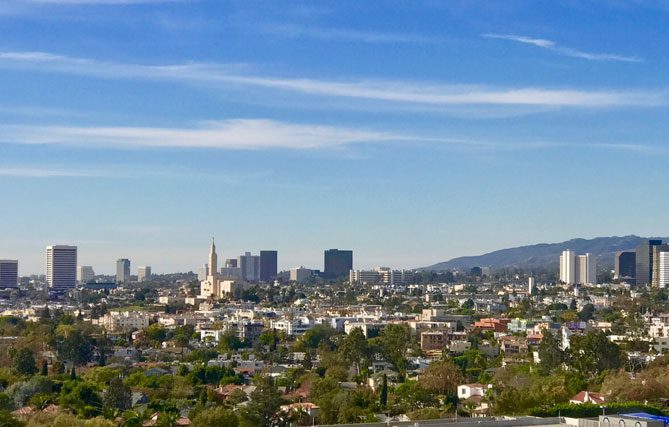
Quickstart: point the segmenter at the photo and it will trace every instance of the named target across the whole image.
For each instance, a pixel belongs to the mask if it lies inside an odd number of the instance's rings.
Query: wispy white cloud
[[[337,28],[313,27],[295,24],[280,24],[275,23],[255,26],[254,30],[280,37],[293,38],[299,38],[301,37],[327,41],[359,42],[364,43],[405,43],[412,44],[435,43],[441,43],[445,41],[443,38],[422,35],[418,34],[376,31],[360,30],[345,28]]]
[[[388,133],[327,126],[295,124],[261,119],[237,119],[215,122],[208,122],[198,127],[190,128],[115,127],[40,126],[0,126],[0,141],[24,144],[57,144],[96,148],[101,147],[118,147],[127,149],[140,148],[198,148],[243,149],[249,150],[278,148],[289,149],[303,149],[334,148],[355,143],[390,141],[401,139],[401,137]]]
[[[572,57],[594,61],[607,61],[630,62],[643,62],[642,58],[634,56],[630,56],[606,53],[593,53],[567,47],[560,46],[555,42],[551,40],[510,34],[502,34],[486,33],[481,36],[489,38],[506,40],[530,45],[549,50],[562,55]]]
[[[56,72],[112,79],[139,79],[159,81],[171,81],[229,88],[251,87],[290,92],[304,95],[388,102],[412,106],[421,105],[436,107],[475,105],[502,106],[563,107],[588,107],[592,108],[666,105],[668,96],[667,90],[638,91],[632,90],[598,90],[560,89],[529,87],[521,88],[504,88],[470,85],[450,85],[425,82],[376,80],[336,81],[318,79],[277,77],[255,75],[242,71],[239,64],[221,64],[191,63],[171,65],[144,65],[98,61],[91,59],[70,57],[43,52],[6,52],[0,52],[0,67],[27,69],[43,72]]]
[[[298,150],[336,149],[362,144],[410,144],[415,147],[438,147],[481,152],[553,150],[583,148],[611,151],[621,151],[642,154],[655,154],[668,151],[659,146],[640,143],[581,141],[561,141],[534,139],[517,139],[461,138],[444,135],[415,132],[398,133],[330,126],[298,124],[261,119],[234,119],[214,122],[203,122],[199,126],[188,128],[130,127],[118,126],[40,126],[0,125],[0,142],[19,144],[47,144],[90,148],[135,149],[200,149],[255,150],[279,149]],[[178,177],[184,176],[222,179],[232,184],[253,178],[266,177],[266,173],[241,176],[234,175],[212,175],[198,171],[160,170],[130,168],[119,165],[112,167],[99,167],[88,170],[57,168],[26,168],[0,167],[0,176],[51,177],[63,176],[123,178],[145,176]]]
[[[14,167],[0,167],[0,176],[13,177],[36,178],[70,177],[91,177],[100,176],[100,175],[87,171],[64,169],[55,169],[47,167],[46,168]]]

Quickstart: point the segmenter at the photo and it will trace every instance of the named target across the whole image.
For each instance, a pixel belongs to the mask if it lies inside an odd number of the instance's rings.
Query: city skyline
[[[334,2],[277,4],[273,2],[9,0],[0,5],[0,92],[0,182],[4,191],[0,222],[0,258],[19,259],[20,274],[44,271],[43,249],[53,243],[77,245],[82,265],[92,265],[98,273],[112,274],[115,259],[126,256],[136,265],[152,265],[154,273],[195,270],[206,260],[206,236],[219,235],[221,260],[269,247],[279,250],[281,270],[302,265],[322,268],[322,250],[334,247],[353,248],[356,268],[411,268],[508,247],[610,235],[668,235],[663,214],[669,203],[647,184],[666,179],[668,92],[665,30],[668,8],[660,1],[627,3],[596,1],[562,3],[512,2],[384,3]],[[566,221],[563,206],[579,207],[579,221]],[[643,212],[623,198],[627,193],[645,201]]]

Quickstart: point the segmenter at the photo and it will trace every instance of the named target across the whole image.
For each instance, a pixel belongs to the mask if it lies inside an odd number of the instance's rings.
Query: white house
[[[458,386],[458,399],[468,399],[474,396],[484,396],[487,390],[492,388],[492,384],[483,385],[485,384],[472,383],[474,384],[464,384]]]

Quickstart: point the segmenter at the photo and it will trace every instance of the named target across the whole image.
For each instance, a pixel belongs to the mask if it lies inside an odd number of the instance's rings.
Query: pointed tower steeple
[[[218,273],[217,264],[217,258],[216,249],[214,241],[214,239],[212,236],[212,240],[209,258],[209,271],[210,276],[216,277]]]

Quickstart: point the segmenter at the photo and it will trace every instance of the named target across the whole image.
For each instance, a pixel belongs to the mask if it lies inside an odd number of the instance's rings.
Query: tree
[[[84,365],[93,359],[94,348],[92,339],[77,326],[67,325],[60,325],[57,329],[55,334],[52,340],[53,342],[52,346],[55,347],[61,361],[68,361],[78,366]]]
[[[387,405],[388,397],[388,389],[387,376],[384,372],[383,376],[383,380],[381,389],[380,394],[380,400],[379,400],[382,407],[384,407]]]
[[[237,350],[244,347],[244,343],[238,338],[236,330],[231,328],[224,333],[220,338],[219,343],[219,349],[224,351],[231,350]]]
[[[144,330],[144,334],[145,338],[155,346],[160,346],[167,336],[167,331],[160,323],[155,323],[150,325]]]
[[[177,328],[174,335],[173,339],[176,345],[183,348],[186,347],[190,347],[190,341],[193,335],[194,329],[193,325],[184,325],[184,326]]]
[[[304,358],[302,362],[302,366],[307,370],[311,370],[313,366],[312,357],[310,351],[306,351],[305,354]]]
[[[402,376],[406,373],[407,361],[406,356],[411,340],[411,334],[407,324],[388,324],[379,337],[379,342],[384,356]]]
[[[21,375],[31,376],[37,372],[36,362],[32,351],[28,348],[20,348],[15,354],[13,358],[13,367],[16,372]]]
[[[106,407],[119,409],[119,410],[123,411],[131,408],[132,404],[132,390],[126,385],[125,385],[120,377],[116,377],[111,380],[107,389],[104,395],[103,404]]]
[[[356,367],[356,371],[358,375],[360,374],[361,366],[367,355],[369,350],[367,340],[361,328],[355,326],[342,340],[338,350],[341,355],[348,363],[352,364]]]
[[[208,408],[201,411],[192,419],[193,427],[205,427],[216,426],[237,427],[239,423],[237,416],[231,411],[222,406],[218,406],[216,407]]]
[[[264,332],[259,336],[258,341],[262,345],[268,346],[270,353],[276,350],[278,342],[279,342],[279,338],[275,329],[271,329],[273,330]]]
[[[592,331],[586,334],[572,336],[570,340],[569,357],[569,365],[584,375],[595,376],[606,370],[614,370],[620,368],[623,356],[619,346],[609,340],[603,331]]]
[[[272,425],[272,420],[283,402],[281,393],[276,386],[273,380],[270,376],[263,376],[259,378],[257,387],[250,395],[250,401],[241,414],[244,425],[263,427],[268,427]]]
[[[565,360],[565,355],[557,338],[550,330],[547,329],[543,331],[543,338],[538,348],[539,364],[539,370],[542,375],[549,375],[557,369],[560,368]]]
[[[585,305],[584,305],[582,309],[578,314],[579,319],[582,321],[586,322],[590,320],[594,317],[595,308],[593,304],[589,303]]]
[[[326,325],[315,325],[315,326],[307,330],[299,339],[296,345],[297,349],[317,349],[319,346],[324,345],[329,349],[333,348],[332,338],[337,332],[332,328]]]
[[[402,411],[406,412],[417,409],[420,409],[437,405],[438,403],[436,396],[433,392],[427,390],[417,381],[407,381],[400,385],[394,390],[393,397],[393,402],[401,407]]]
[[[101,412],[102,404],[102,400],[99,395],[97,389],[92,385],[83,381],[65,381],[62,386],[59,400],[61,405],[67,408],[74,410],[79,415],[83,417],[93,417],[97,415]]]
[[[431,362],[419,380],[419,384],[424,388],[436,394],[446,396],[452,396],[456,395],[458,385],[463,383],[464,378],[459,367],[449,359],[442,359],[442,360]]]

